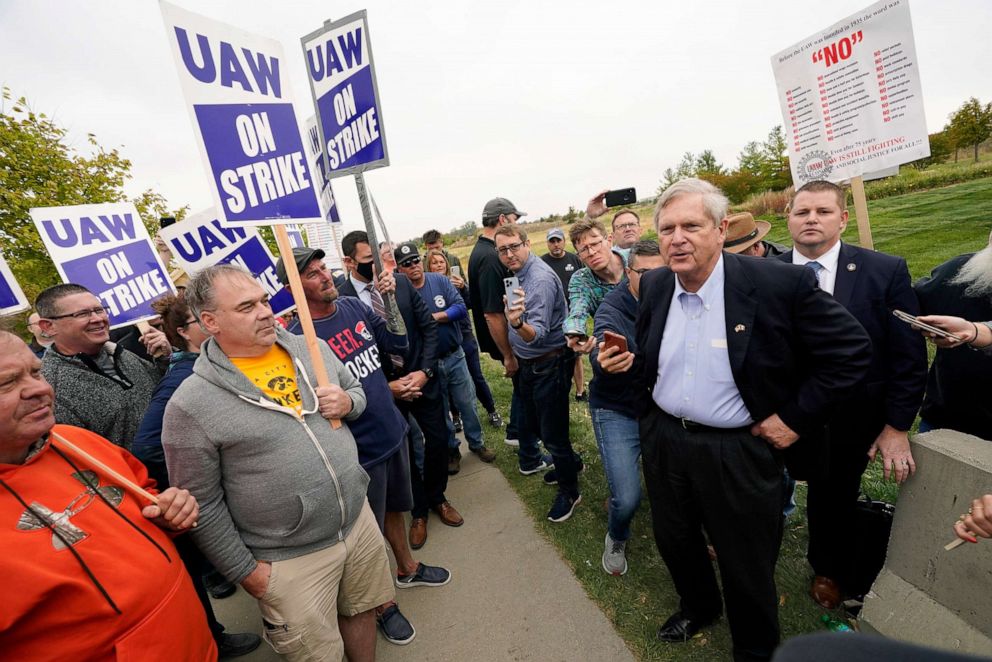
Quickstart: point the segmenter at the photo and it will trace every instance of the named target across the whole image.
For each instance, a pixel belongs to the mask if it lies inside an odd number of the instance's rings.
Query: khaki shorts
[[[355,616],[392,600],[396,594],[384,541],[371,510],[366,502],[352,529],[343,541],[325,549],[297,558],[272,562],[267,593],[258,601],[264,624],[263,636],[273,649],[291,661],[342,660],[345,654],[337,620],[338,616]]]

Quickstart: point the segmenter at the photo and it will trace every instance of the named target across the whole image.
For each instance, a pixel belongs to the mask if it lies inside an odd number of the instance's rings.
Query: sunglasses
[[[421,258],[417,257],[416,258],[412,258],[403,262],[398,266],[404,267],[408,267],[422,263],[421,262]]]

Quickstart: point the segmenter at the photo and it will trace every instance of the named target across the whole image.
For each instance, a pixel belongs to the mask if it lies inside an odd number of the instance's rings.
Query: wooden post
[[[294,300],[297,304],[297,311],[303,331],[311,361],[316,375],[319,386],[330,386],[327,370],[320,349],[321,340],[316,335],[313,323],[303,290],[302,284],[288,235],[284,225],[274,225],[273,228],[282,260],[285,267]],[[339,419],[330,419],[332,428],[337,429],[342,425]]]
[[[863,179],[861,176],[851,177],[851,183],[852,195],[855,208],[856,217],[859,234],[859,242],[860,246],[867,249],[874,250]]]

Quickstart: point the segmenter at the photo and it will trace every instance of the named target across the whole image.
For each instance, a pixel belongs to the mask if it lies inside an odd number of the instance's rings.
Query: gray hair
[[[219,277],[243,277],[253,281],[251,273],[243,267],[235,264],[218,264],[203,269],[195,274],[190,280],[186,287],[184,295],[186,303],[198,321],[202,311],[210,311],[216,309],[216,303],[214,299],[214,289],[215,283]]]
[[[713,221],[714,225],[719,225],[728,214],[729,200],[718,188],[709,182],[696,178],[686,178],[672,184],[658,197],[653,217],[656,229],[662,210],[677,198],[688,195],[701,195],[704,209]]]
[[[632,269],[636,257],[661,256],[659,243],[654,240],[641,240],[633,244],[629,250],[628,264]]]

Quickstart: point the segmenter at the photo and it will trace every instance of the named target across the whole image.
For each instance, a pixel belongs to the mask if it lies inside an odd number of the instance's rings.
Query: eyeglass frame
[[[601,244],[606,241],[606,237],[600,237],[600,239],[595,242],[591,241],[587,243],[580,249],[576,249],[576,252],[580,257],[587,254],[590,254],[599,248]]]
[[[102,314],[109,317],[110,313],[110,308],[106,306],[100,306],[71,313],[43,318],[51,321],[55,321],[60,319],[71,318],[78,320],[87,320],[95,314],[98,315]]]
[[[509,255],[511,253],[516,253],[520,248],[524,246],[527,242],[523,241],[512,244],[508,244],[502,247],[497,248],[498,254],[505,256]]]

